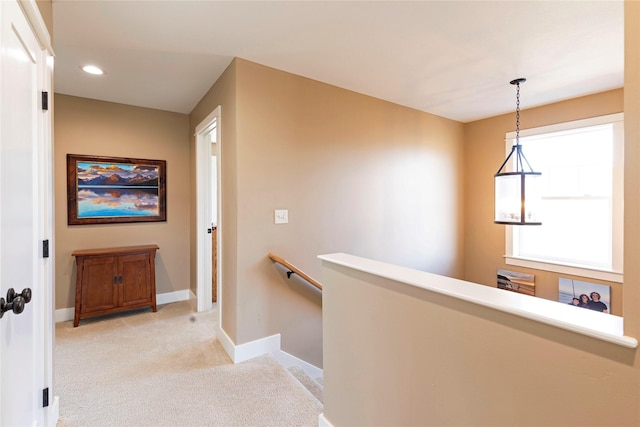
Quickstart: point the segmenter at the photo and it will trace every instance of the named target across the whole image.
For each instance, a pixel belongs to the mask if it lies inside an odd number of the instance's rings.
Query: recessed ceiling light
[[[92,65],[87,65],[82,67],[82,70],[88,73],[95,75],[102,75],[104,74],[103,70],[96,66]]]

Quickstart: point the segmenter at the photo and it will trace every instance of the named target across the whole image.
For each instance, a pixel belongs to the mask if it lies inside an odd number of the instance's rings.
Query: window
[[[542,226],[525,226],[507,227],[506,264],[516,265],[613,281],[622,282],[623,172],[623,113],[606,116],[521,131],[520,140],[525,155],[535,171],[542,172],[541,183],[542,200],[541,204]],[[509,151],[514,142],[515,133],[509,133],[506,138]]]

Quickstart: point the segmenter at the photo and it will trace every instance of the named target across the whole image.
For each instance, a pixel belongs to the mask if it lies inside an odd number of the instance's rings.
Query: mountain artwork
[[[158,167],[141,165],[107,163],[88,163],[78,162],[77,166],[78,176],[78,217],[127,216],[158,216]]]
[[[76,222],[72,223],[70,217],[69,224],[119,222],[151,221],[166,217],[164,210],[164,192],[163,179],[165,162],[128,159],[74,156],[75,161],[70,163],[68,155],[68,168],[73,176],[69,178],[69,182],[74,188],[69,190],[69,206],[70,214]],[[70,201],[75,198],[73,207]]]

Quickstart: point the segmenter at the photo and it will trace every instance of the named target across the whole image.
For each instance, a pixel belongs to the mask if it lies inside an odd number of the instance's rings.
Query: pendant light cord
[[[516,84],[516,145],[520,146],[519,142],[519,138],[520,116],[520,84],[518,81]]]
[[[519,138],[520,116],[520,84],[518,81],[516,84],[516,148],[518,152],[516,158],[517,163],[516,170],[522,170],[523,168],[521,156],[521,147],[519,143]]]
[[[524,171],[525,164],[528,167],[530,172],[534,173],[528,161],[522,152],[522,148],[519,141],[520,123],[520,83],[526,82],[526,78],[517,78],[509,82],[511,84],[516,86],[516,132],[515,143],[512,147],[511,151],[499,169],[496,175],[500,174],[513,154],[515,153],[515,171],[519,173]]]

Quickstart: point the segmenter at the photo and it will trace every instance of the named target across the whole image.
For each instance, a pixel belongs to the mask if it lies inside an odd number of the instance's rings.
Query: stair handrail
[[[292,274],[296,274],[317,288],[318,288],[321,292],[323,288],[322,284],[317,281],[289,262],[283,258],[273,253],[269,253],[268,256],[271,260],[282,265],[288,269],[287,273],[287,277],[290,278]]]

